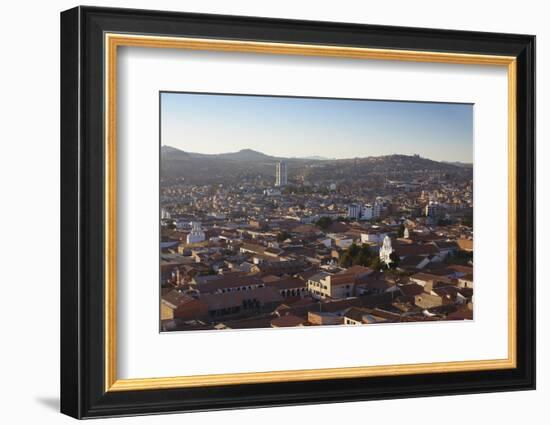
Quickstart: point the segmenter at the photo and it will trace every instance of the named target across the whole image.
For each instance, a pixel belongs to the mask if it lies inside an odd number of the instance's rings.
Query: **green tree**
[[[380,260],[379,256],[374,256],[371,260],[369,266],[371,268],[374,270],[378,271],[384,267],[384,263]]]
[[[291,238],[291,234],[289,232],[285,231],[282,231],[277,234],[277,240],[278,242],[282,242],[290,238]]]
[[[362,250],[361,250],[358,255],[354,257],[353,265],[367,266],[370,264],[371,260],[370,255],[364,251]]]
[[[391,262],[389,265],[390,268],[394,269],[398,267],[399,265],[400,259],[399,255],[395,252],[392,252],[390,255]]]
[[[356,244],[354,242],[348,249],[348,251],[352,258],[358,255],[360,251],[360,247]]]
[[[333,221],[332,220],[330,217],[321,217],[315,224],[323,230],[325,230],[326,231],[331,225]]]
[[[404,224],[401,224],[399,227],[397,234],[398,238],[403,238],[404,236],[405,227]]]
[[[347,250],[341,254],[340,259],[340,265],[343,267],[347,268],[352,266],[353,262],[353,258]]]

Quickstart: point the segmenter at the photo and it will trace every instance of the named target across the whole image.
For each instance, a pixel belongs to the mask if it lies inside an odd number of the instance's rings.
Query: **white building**
[[[187,243],[190,244],[199,243],[204,241],[205,239],[205,234],[202,229],[201,227],[201,223],[199,222],[192,222],[191,225],[192,228],[190,233],[188,234],[187,239]]]
[[[354,239],[350,237],[345,234],[340,234],[330,233],[326,235],[326,236],[332,240],[336,246],[341,247],[339,248],[345,249],[349,248],[354,242]]]
[[[345,236],[337,236],[334,240],[336,246],[341,247],[339,248],[345,249],[349,248],[353,243],[353,239]]]
[[[360,218],[361,214],[361,206],[357,204],[349,204],[348,207],[347,215],[349,218],[358,219]]]
[[[361,214],[360,219],[363,220],[371,220],[373,217],[373,209],[372,205],[368,204],[365,204],[361,209]]]
[[[372,218],[379,218],[381,215],[383,208],[383,203],[379,200],[377,199],[374,204],[372,210]]]
[[[431,201],[426,205],[425,210],[425,215],[428,217],[436,217],[439,215],[440,211],[440,207],[438,202]]]
[[[387,233],[362,233],[361,236],[361,243],[380,244],[382,244],[384,239],[387,235]]]
[[[357,220],[371,220],[373,217],[373,209],[372,205],[368,204],[363,205],[355,204],[349,204],[347,210],[347,217]]]
[[[391,240],[389,236],[385,236],[382,246],[380,249],[379,254],[380,260],[386,264],[388,266],[392,261],[390,257],[393,252],[393,249],[391,244]]]
[[[265,189],[263,193],[264,193],[265,196],[280,196],[281,194],[281,190],[273,188],[267,188],[269,189]]]
[[[281,161],[276,164],[276,175],[275,186],[281,187],[286,185],[288,180],[287,179],[287,167],[285,162]]]

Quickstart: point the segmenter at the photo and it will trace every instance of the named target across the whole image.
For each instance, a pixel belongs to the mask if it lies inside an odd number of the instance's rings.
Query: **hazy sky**
[[[210,153],[233,152],[248,148],[270,155],[285,157],[323,156],[330,158],[347,158],[396,154],[418,154],[424,157],[436,160],[472,162],[473,150],[473,107],[469,104],[459,104],[329,99],[175,93],[161,93],[161,144],[175,147],[189,152]]]

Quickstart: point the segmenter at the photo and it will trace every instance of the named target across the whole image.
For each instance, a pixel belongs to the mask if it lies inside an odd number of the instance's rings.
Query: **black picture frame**
[[[61,13],[61,386],[61,413],[80,418],[306,404],[535,389],[535,37],[530,35],[504,34],[321,22],[91,7],[77,7]],[[105,154],[102,142],[104,133],[104,32],[130,33],[305,44],[513,56],[517,59],[517,367],[513,369],[340,379],[132,391],[105,392],[104,296],[104,194]]]

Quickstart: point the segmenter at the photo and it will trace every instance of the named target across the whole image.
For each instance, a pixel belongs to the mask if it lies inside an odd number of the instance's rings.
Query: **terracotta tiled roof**
[[[271,326],[274,327],[293,327],[303,325],[306,321],[304,318],[290,314],[276,318],[271,321]]]

